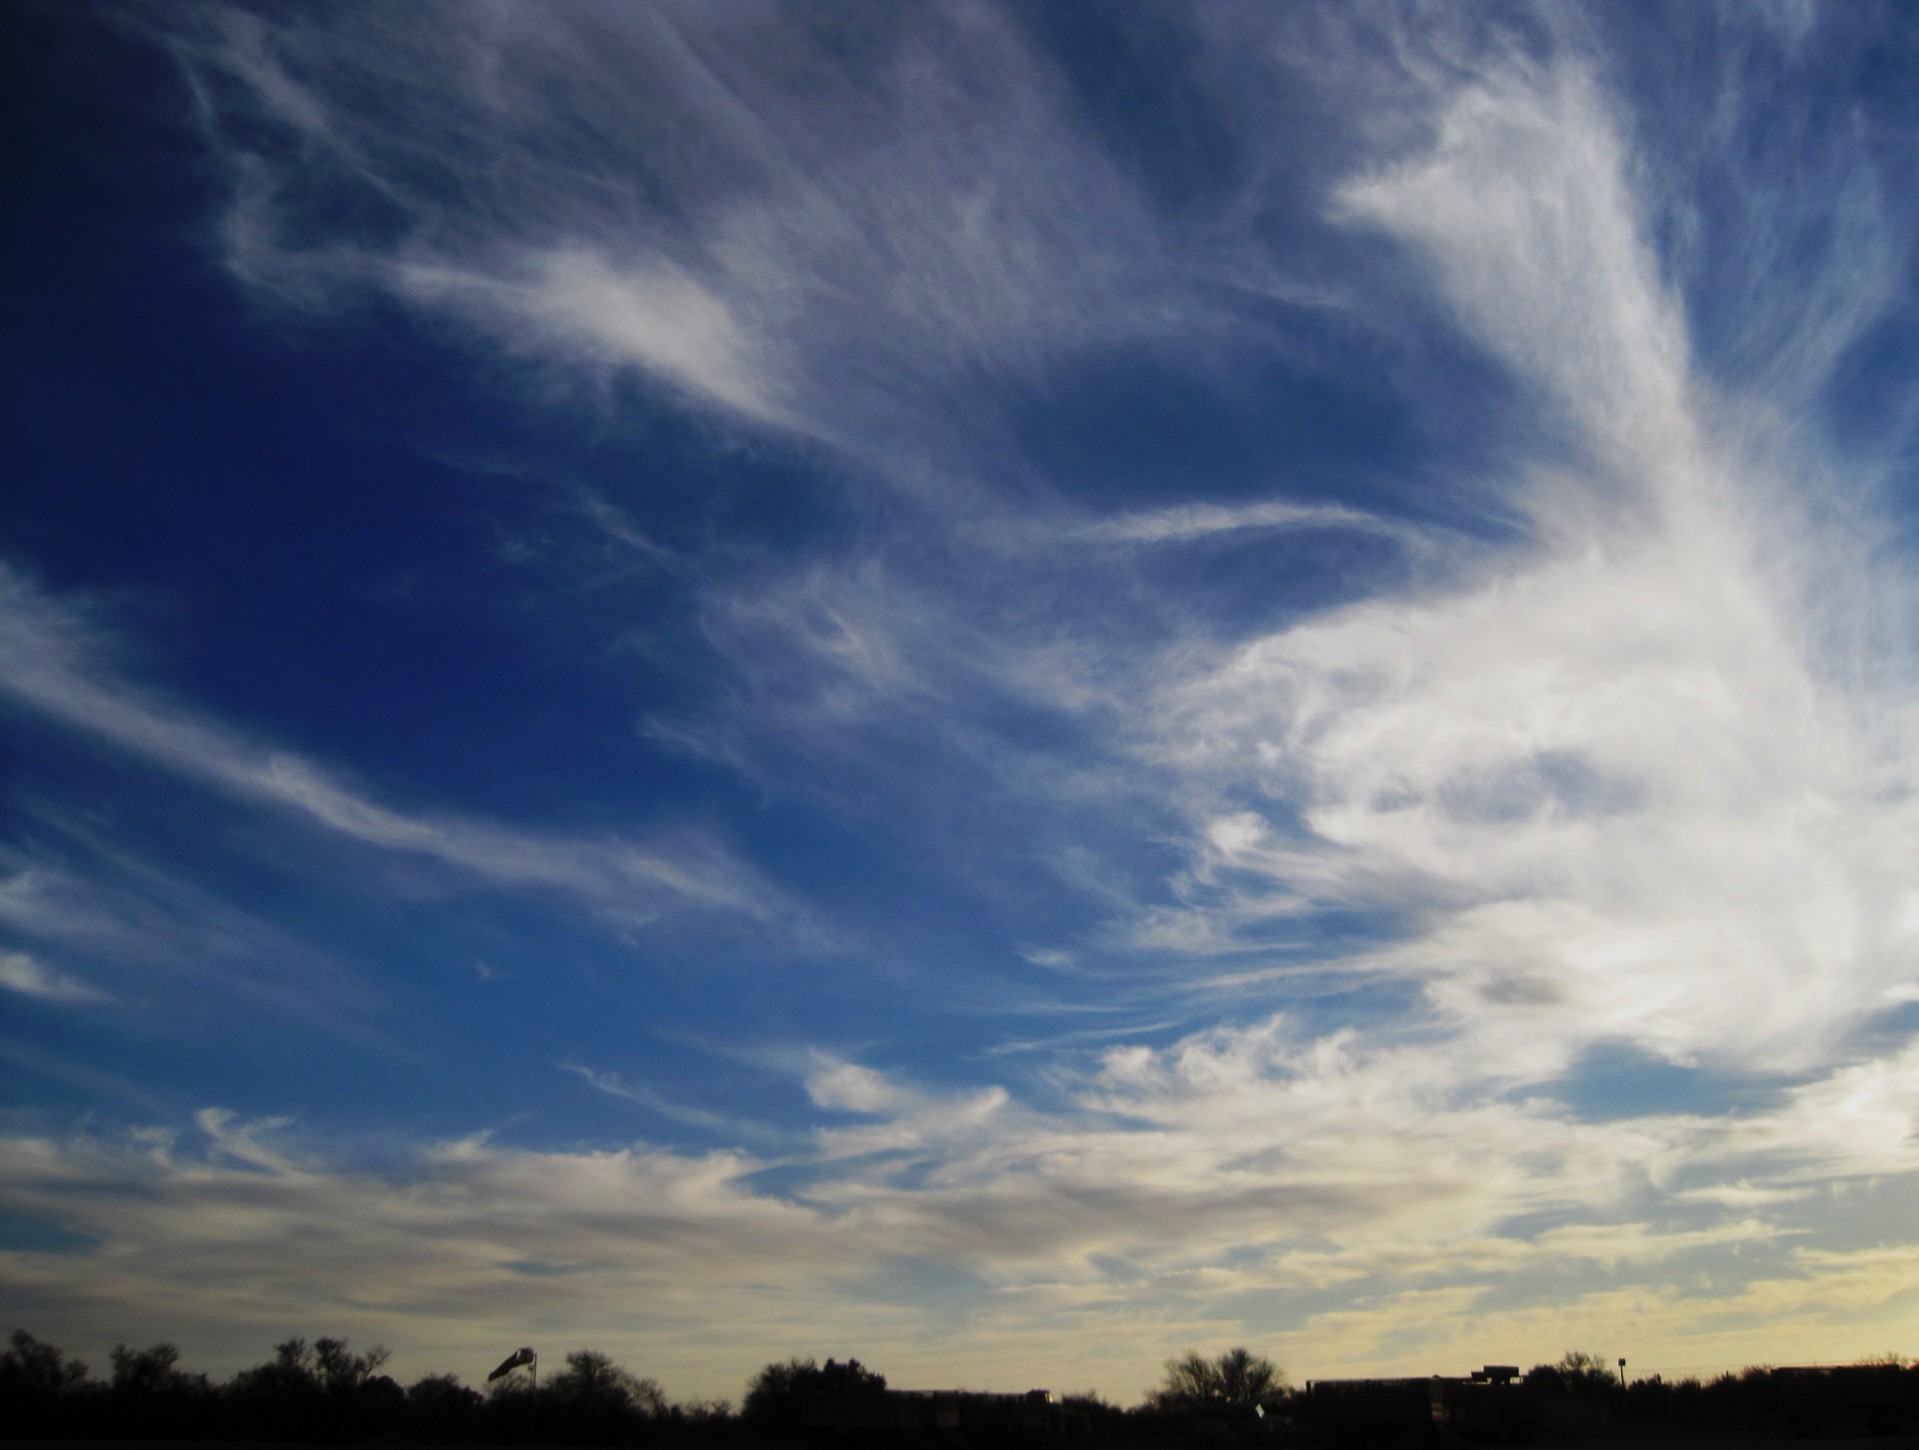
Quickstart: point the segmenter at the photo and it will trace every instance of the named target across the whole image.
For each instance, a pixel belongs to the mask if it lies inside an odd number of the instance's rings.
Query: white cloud
[[[687,1105],[651,1088],[626,1081],[617,1073],[569,1062],[561,1064],[563,1070],[576,1074],[599,1092],[635,1104],[665,1119],[703,1129],[731,1141],[781,1141],[784,1136],[742,1118]]]
[[[1346,216],[1382,225],[1423,250],[1448,297],[1470,326],[1511,365],[1552,392],[1626,484],[1655,485],[1675,458],[1683,468],[1693,447],[1683,397],[1688,363],[1685,334],[1636,224],[1616,125],[1597,88],[1580,67],[1565,63],[1543,74],[1512,73],[1466,87],[1448,106],[1431,153],[1341,188],[1336,202]]]
[[[1270,1296],[1313,1296],[1267,1344],[1302,1374],[1448,1353],[1467,1318],[1479,1343],[1550,1358],[1527,1334],[1615,1332],[1621,1303],[1641,1306],[1636,1348],[1737,1362],[1747,1310],[1772,1305],[1781,1339],[1865,1353],[1884,1316],[1837,1335],[1832,1314],[1867,1288],[1863,1269],[1895,1250],[1820,1248],[1796,1238],[1807,1187],[1899,1198],[1919,1177],[1911,1061],[1839,1070],[1752,1111],[1585,1123],[1550,1101],[1462,1097],[1458,1063],[1441,1047],[1372,1048],[1349,1032],[1315,1039],[1278,1020],[1247,1031],[1198,1034],[1165,1049],[1114,1048],[1077,1084],[1078,1106],[1041,1114],[998,1089],[935,1093],[843,1059],[815,1057],[805,1075],[815,1103],[872,1121],[819,1129],[813,1148],[766,1161],[738,1151],[691,1155],[650,1148],[535,1150],[474,1138],[424,1146],[410,1161],[367,1173],[332,1159],[289,1124],[205,1110],[191,1132],[6,1140],[5,1207],[102,1241],[94,1252],[7,1255],[17,1311],[69,1346],[87,1323],[183,1340],[198,1362],[256,1357],[299,1304],[305,1327],[394,1342],[412,1374],[461,1356],[484,1368],[489,1347],[514,1324],[550,1323],[658,1374],[675,1394],[730,1394],[760,1362],[800,1350],[861,1353],[897,1379],[964,1363],[992,1382],[1086,1382],[1130,1399],[1180,1338],[1248,1338],[1244,1317]],[[902,1265],[935,1263],[973,1284],[957,1321],[937,1302],[900,1301],[882,1288]],[[794,1186],[775,1194],[759,1176],[774,1168]],[[623,1306],[649,1304],[642,1328]]]
[[[229,264],[261,297],[326,311],[380,289],[479,322],[495,339],[575,365],[639,368],[706,411],[827,441],[860,459],[916,460],[951,427],[925,406],[929,395],[975,392],[980,369],[1023,375],[1090,337],[1167,331],[1170,300],[1151,294],[1171,278],[1152,217],[1119,173],[1080,134],[1069,100],[1011,23],[988,8],[869,17],[865,56],[841,67],[817,54],[805,19],[773,9],[529,10],[513,15],[454,4],[327,25],[223,11],[177,20],[168,41],[199,101],[207,139],[230,179]],[[366,115],[353,99],[369,81],[382,89],[380,115]],[[546,94],[564,84],[568,120],[557,127]]]
[[[742,1337],[766,1342],[758,1319],[796,1328],[779,1306],[795,1285],[816,1283],[823,1264],[846,1265],[852,1245],[812,1211],[745,1194],[738,1180],[755,1165],[733,1154],[694,1159],[640,1150],[577,1154],[500,1151],[476,1139],[428,1148],[405,1183],[339,1169],[285,1146],[283,1126],[203,1113],[204,1148],[171,1136],[69,1143],[17,1138],[6,1143],[10,1207],[103,1236],[115,1247],[97,1262],[9,1253],[13,1308],[73,1340],[65,1316],[80,1309],[123,1332],[181,1339],[197,1360],[216,1354],[229,1366],[247,1362],[287,1322],[288,1310],[369,1338],[420,1342],[418,1373],[465,1359],[482,1372],[494,1338],[563,1311],[565,1332],[603,1344],[622,1312],[610,1306],[645,1301],[658,1334],[648,1371],[689,1378],[714,1347],[707,1311],[729,1304]],[[100,1196],[138,1187],[142,1207],[124,1214]],[[527,1262],[583,1271],[581,1275],[530,1276],[514,1267]],[[60,1202],[68,1197],[91,1200],[77,1216]],[[423,1314],[437,1326],[422,1342],[416,1328]],[[692,1329],[681,1349],[666,1349],[675,1335]]]
[[[1415,541],[1419,536],[1402,524],[1336,505],[1300,505],[1277,500],[1235,507],[1209,504],[1184,505],[1142,513],[1124,514],[1089,524],[1077,531],[1079,536],[1093,541],[1153,544],[1185,542],[1226,533],[1303,529],[1348,529],[1386,533]]]
[[[705,405],[718,405],[747,419],[780,425],[792,421],[777,399],[781,389],[763,349],[752,345],[727,303],[683,269],[664,259],[647,259],[627,269],[615,269],[594,252],[568,248],[527,259],[527,278],[514,282],[439,265],[401,262],[395,269],[396,285],[421,303],[455,307],[509,328],[529,326],[535,340],[566,350],[584,349],[608,363],[636,365],[681,388]]]
[[[1863,601],[1891,602],[1867,540],[1817,539],[1742,446],[1734,403],[1698,409],[1680,320],[1638,235],[1620,147],[1590,81],[1567,69],[1474,85],[1449,110],[1433,153],[1341,191],[1347,214],[1386,226],[1431,258],[1459,321],[1563,406],[1592,446],[1588,472],[1532,477],[1518,496],[1537,528],[1531,549],[1482,560],[1440,588],[1366,599],[1169,675],[1146,755],[1193,785],[1194,841],[1185,912],[1161,919],[1153,931],[1216,932],[1327,907],[1411,911],[1419,924],[1408,938],[1343,965],[1387,970],[1422,983],[1439,1020],[1519,1078],[1553,1076],[1588,1042],[1626,1037],[1671,1060],[1787,1069],[1822,1064],[1912,971],[1919,947],[1905,914],[1904,862],[1919,858],[1914,681],[1909,674],[1839,675],[1829,661],[1912,632],[1912,616],[1873,619]]]
[[[108,1000],[105,994],[82,980],[47,966],[30,955],[19,951],[0,951],[0,987],[31,997],[55,1003],[93,1003]]]
[[[0,924],[68,960],[86,963],[91,977],[112,984],[112,998],[150,1013],[164,1000],[176,1030],[184,1019],[225,1029],[236,1006],[242,1003],[324,1027],[332,1034],[368,1038],[368,1023],[382,1000],[358,974],[273,925],[88,832],[85,824],[43,815],[33,821],[44,851],[0,849]],[[66,865],[56,847],[69,847],[75,862]]]

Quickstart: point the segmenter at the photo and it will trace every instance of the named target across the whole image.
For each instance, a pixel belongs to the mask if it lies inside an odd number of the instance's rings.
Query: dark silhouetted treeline
[[[1891,1433],[1903,1425],[1919,1425],[1919,1365],[1892,1353],[1850,1365],[1824,1368],[1753,1366],[1704,1380],[1690,1377],[1669,1381],[1657,1374],[1625,1382],[1597,1355],[1573,1352],[1553,1365],[1537,1365],[1524,1376],[1524,1383],[1548,1399],[1580,1401],[1603,1408],[1602,1423],[1643,1428],[1664,1427],[1758,1432],[1782,1427],[1806,1436],[1839,1430]]]
[[[531,1370],[516,1370],[479,1390],[444,1372],[403,1385],[381,1372],[390,1355],[382,1346],[355,1353],[345,1339],[288,1340],[267,1360],[220,1383],[181,1369],[174,1345],[114,1349],[108,1379],[23,1330],[0,1356],[0,1421],[9,1439],[349,1442],[377,1441],[594,1445],[807,1445],[810,1450],[880,1450],[896,1444],[939,1450],[1018,1450],[1024,1446],[1317,1444],[1309,1397],[1269,1361],[1240,1348],[1210,1359],[1192,1352],[1167,1361],[1163,1380],[1134,1408],[1114,1406],[1092,1393],[1037,1398],[1031,1393],[930,1395],[889,1391],[885,1377],[854,1361],[794,1359],[767,1365],[750,1380],[738,1414],[725,1402],[671,1403],[655,1380],[634,1375],[595,1350],[576,1350],[535,1385]],[[1619,1428],[1814,1434],[1919,1425],[1919,1368],[1893,1356],[1835,1372],[1756,1366],[1708,1380],[1621,1379],[1599,1355],[1572,1353],[1527,1371],[1516,1386],[1545,1410],[1543,1422],[1600,1434]],[[916,1404],[928,1407],[925,1429],[904,1429]],[[957,1406],[955,1428],[931,1412],[941,1405]],[[992,1406],[1017,1404],[1021,1413],[996,1415]]]
[[[169,1343],[142,1350],[114,1349],[110,1380],[93,1378],[87,1366],[24,1331],[16,1331],[0,1361],[0,1421],[11,1439],[208,1440],[334,1443],[389,1440],[501,1443],[541,1442],[589,1445],[626,1445],[659,1440],[720,1442],[741,1437],[741,1427],[726,1403],[670,1405],[656,1382],[627,1373],[603,1354],[584,1349],[565,1356],[564,1369],[533,1386],[531,1374],[513,1374],[481,1392],[449,1373],[429,1375],[406,1387],[379,1371],[390,1355],[383,1346],[355,1354],[345,1339],[291,1340],[278,1346],[272,1358],[221,1383],[178,1369],[179,1351]]]

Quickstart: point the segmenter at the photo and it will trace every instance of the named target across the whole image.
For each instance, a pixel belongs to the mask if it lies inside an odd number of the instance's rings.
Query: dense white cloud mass
[[[1919,1157],[1919,698],[1909,398],[1842,422],[1869,340],[1912,300],[1913,176],[1815,105],[1810,53],[1853,43],[1821,14],[1781,37],[1738,9],[1684,18],[1711,42],[1713,96],[1659,89],[1658,36],[1610,30],[1603,14],[1224,8],[1172,20],[1155,154],[1031,13],[976,6],[838,19],[793,6],[141,11],[135,29],[178,62],[227,197],[221,257],[264,321],[348,329],[392,307],[570,426],[679,415],[732,469],[779,457],[792,472],[738,521],[650,460],[612,480],[542,479],[592,538],[537,555],[552,589],[601,609],[600,550],[681,590],[696,686],[635,709],[644,746],[757,798],[601,834],[398,800],[150,685],[116,653],[109,611],[6,567],[6,697],[34,726],[294,835],[445,873],[394,895],[523,898],[569,918],[555,958],[616,938],[629,993],[538,1069],[647,1117],[650,1142],[492,1116],[369,1154],[383,1121],[230,1104],[107,1128],[23,1114],[6,1139],[5,1210],[78,1241],[6,1252],[15,1316],[60,1342],[168,1336],[226,1365],[309,1325],[390,1341],[416,1373],[539,1336],[604,1346],[684,1394],[732,1394],[758,1363],[795,1353],[856,1354],[894,1379],[1138,1390],[1185,1344],[1253,1343],[1303,1375],[1535,1362],[1592,1343],[1672,1371],[1915,1348]],[[195,969],[270,999],[285,982],[226,960],[299,962],[337,1022],[378,1020],[379,994],[228,904],[160,913],[32,843],[8,854],[0,983],[43,1010],[109,1014],[132,985]],[[643,1038],[676,1009],[637,953],[661,923],[807,986],[854,980],[881,1015],[796,1011],[784,1036],[714,1045],[704,1081],[645,1080]],[[836,892],[817,865],[851,837],[874,896]],[[1803,108],[1791,154],[1766,154],[1773,106]],[[640,673],[666,651],[651,638],[593,668]],[[702,960],[721,999],[762,981]],[[779,809],[826,824],[794,849]]]
[[[1226,797],[1196,824],[1205,916],[1234,923],[1334,905],[1417,907],[1423,927],[1365,963],[1416,977],[1442,1016],[1473,1035],[1472,1051],[1530,1081],[1559,1071],[1582,1045],[1616,1036],[1671,1060],[1791,1071],[1825,1062],[1863,1016],[1879,1011],[1919,963],[1910,862],[1919,858],[1919,758],[1909,677],[1851,679],[1820,655],[1849,618],[1902,602],[1896,580],[1844,577],[1802,544],[1804,520],[1742,443],[1736,410],[1701,403],[1711,386],[1687,371],[1681,323],[1636,232],[1612,129],[1582,76],[1558,74],[1470,91],[1447,111],[1433,155],[1341,190],[1347,213],[1386,226],[1431,256],[1456,314],[1578,427],[1581,467],[1532,479],[1516,499],[1535,527],[1529,549],[1470,569],[1439,591],[1363,601],[1236,647],[1216,666],[1173,684],[1159,746]],[[1279,834],[1253,805],[1274,798],[1302,829]]]

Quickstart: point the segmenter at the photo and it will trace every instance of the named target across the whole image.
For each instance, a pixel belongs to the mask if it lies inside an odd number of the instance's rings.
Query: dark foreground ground
[[[1600,1450],[1604,1447],[1642,1447],[1647,1450],[1732,1450],[1747,1446],[1797,1446],[1812,1450],[1828,1446],[1835,1450],[1911,1450],[1919,1443],[1919,1436],[1909,1432],[1889,1435],[1875,1435],[1838,1431],[1818,1437],[1802,1438],[1782,1429],[1765,1431],[1670,1431],[1596,1435],[1580,1438],[1542,1438],[1532,1442],[1534,1450]]]
[[[1919,1431],[1908,1430],[1892,1435],[1870,1435],[1839,1430],[1821,1437],[1799,1438],[1783,1428],[1751,1431],[1662,1429],[1628,1427],[1570,1437],[1543,1436],[1531,1442],[1532,1450],[1739,1450],[1751,1446],[1796,1446],[1811,1450],[1912,1450],[1919,1445]],[[33,1440],[8,1440],[20,1450],[369,1450],[368,1443],[335,1446],[308,1444],[291,1447],[282,1442],[212,1441],[200,1442]],[[480,1445],[464,1446],[435,1444],[422,1450],[561,1450],[565,1447]],[[1188,1450],[1184,1445],[1170,1441],[1154,1448],[1130,1443],[1121,1450]],[[788,1445],[741,1444],[728,1450],[792,1450]],[[1304,1436],[1295,1443],[1299,1450],[1311,1450],[1318,1442]],[[386,1442],[386,1450],[408,1442]],[[0,1439],[9,1439],[1,1428]]]

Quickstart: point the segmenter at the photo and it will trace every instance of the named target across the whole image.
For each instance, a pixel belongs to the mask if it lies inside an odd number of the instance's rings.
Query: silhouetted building
[[[1372,1445],[1414,1445],[1439,1443],[1451,1436],[1478,1444],[1530,1440],[1540,1427],[1540,1404],[1532,1388],[1519,1382],[1519,1370],[1512,1366],[1488,1366],[1472,1375],[1308,1381],[1303,1399],[1303,1416],[1329,1447]]]
[[[1909,1375],[1896,1363],[1841,1366],[1810,1366],[1778,1368],[1772,1371],[1780,1412],[1795,1435],[1809,1438],[1836,1430],[1862,1431],[1877,1435],[1897,1434],[1905,1417]]]

